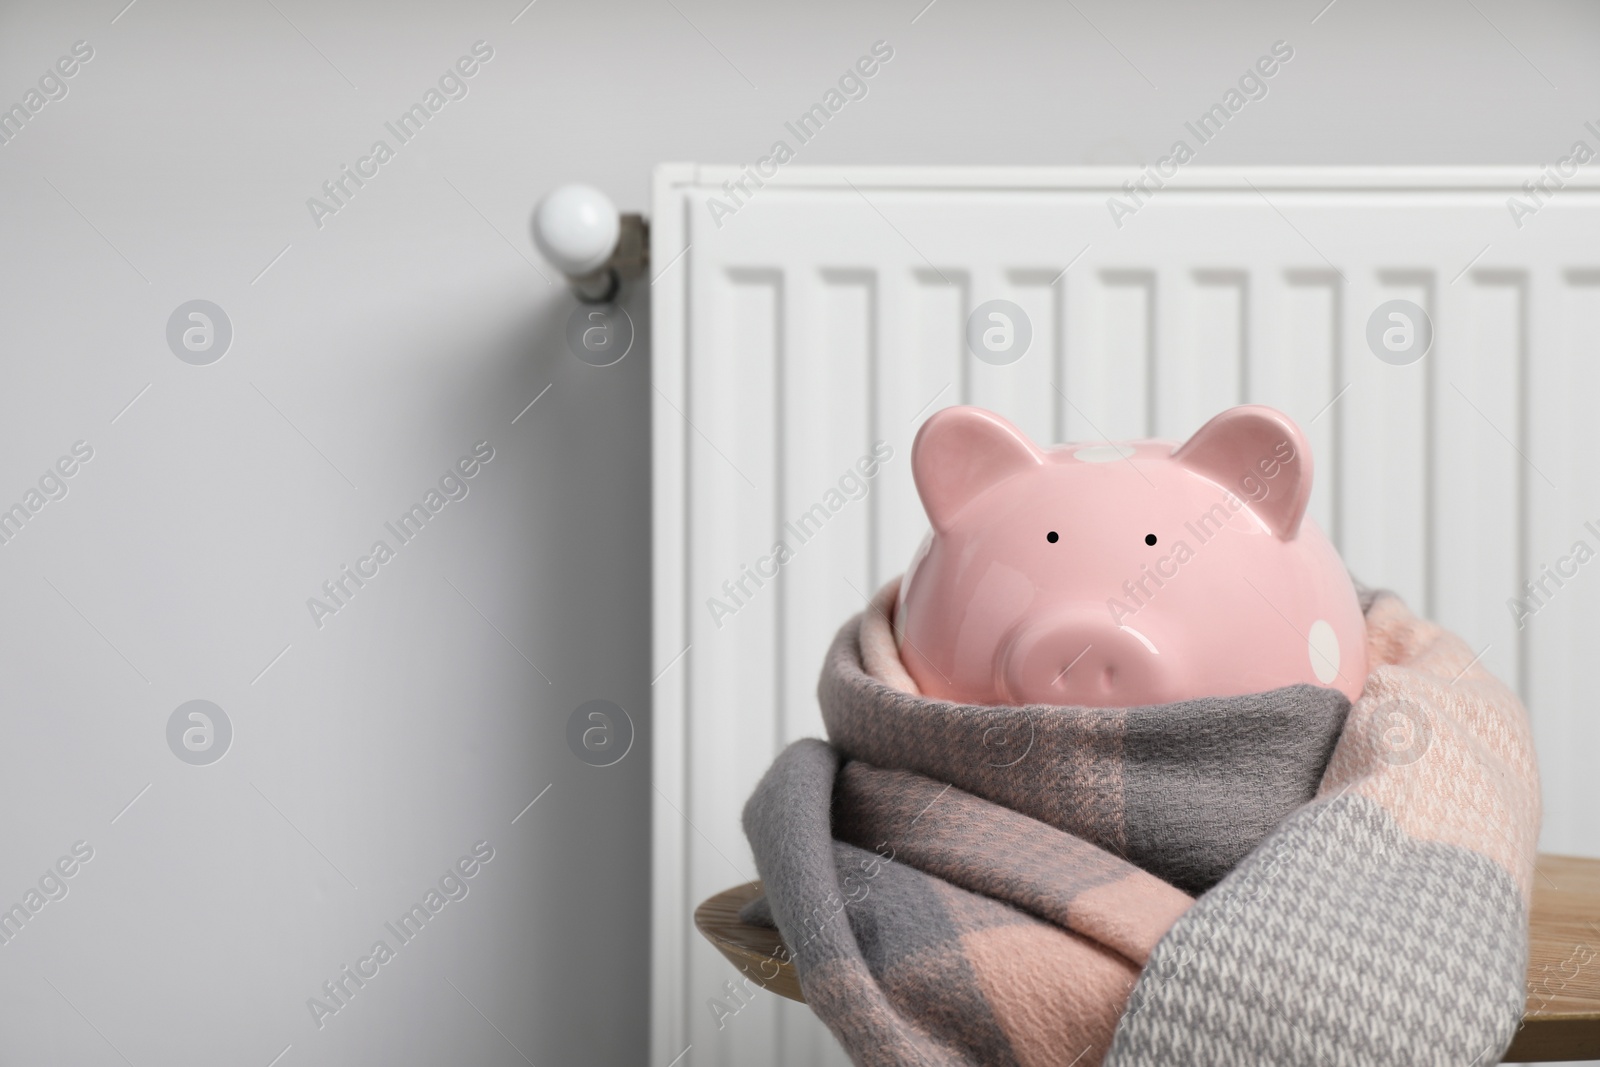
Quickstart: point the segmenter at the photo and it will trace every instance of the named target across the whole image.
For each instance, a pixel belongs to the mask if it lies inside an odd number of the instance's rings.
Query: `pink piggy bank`
[[[1366,629],[1354,586],[1335,548],[1306,515],[1313,463],[1305,437],[1288,416],[1253,404],[1219,413],[1181,446],[1154,440],[1041,449],[1002,417],[975,407],[948,407],[926,420],[911,453],[915,482],[932,527],[902,581],[894,632],[906,669],[925,694],[958,702],[1124,707],[1261,692],[1298,683],[1337,688],[1354,701],[1366,677]]]

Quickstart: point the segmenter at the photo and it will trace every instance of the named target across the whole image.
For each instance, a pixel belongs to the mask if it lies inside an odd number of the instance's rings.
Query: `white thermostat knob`
[[[620,229],[619,214],[613,202],[599,189],[584,184],[569,184],[554,189],[539,202],[533,216],[533,235],[540,252],[566,276],[576,278],[592,274],[605,265],[617,247]]]

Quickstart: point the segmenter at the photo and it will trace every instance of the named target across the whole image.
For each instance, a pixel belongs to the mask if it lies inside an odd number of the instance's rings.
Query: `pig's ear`
[[[1226,410],[1210,420],[1172,454],[1175,461],[1210,478],[1242,500],[1281,540],[1292,540],[1298,533],[1309,500],[1312,478],[1312,459],[1307,441],[1293,421],[1279,411],[1262,405],[1247,405]]]
[[[958,406],[939,410],[922,425],[912,447],[912,469],[917,490],[935,531],[947,531],[958,512],[983,490],[1016,473],[1041,465],[1045,457],[1020,430],[998,415],[978,407]]]

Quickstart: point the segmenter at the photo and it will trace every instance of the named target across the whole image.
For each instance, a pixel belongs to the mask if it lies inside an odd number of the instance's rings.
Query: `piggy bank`
[[[934,414],[920,429],[911,452],[915,483],[932,528],[903,578],[893,629],[904,666],[925,694],[958,702],[1126,707],[1261,692],[1298,683],[1337,688],[1354,701],[1362,691],[1366,673],[1365,626],[1354,585],[1335,548],[1306,515],[1313,469],[1306,438],[1290,419],[1274,409],[1250,404],[1222,412],[1181,445],[1155,440],[1040,448],[1001,416],[976,407],[951,407]]]

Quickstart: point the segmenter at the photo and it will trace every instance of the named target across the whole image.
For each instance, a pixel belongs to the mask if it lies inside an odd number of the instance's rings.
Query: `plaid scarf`
[[[818,686],[830,742],[799,740],[780,755],[747,804],[743,819],[767,893],[745,916],[777,926],[790,948],[807,1001],[860,1065],[904,1065],[1407,1064],[1497,1062],[1522,1014],[1527,947],[1527,909],[1539,821],[1538,781],[1524,708],[1458,638],[1411,614],[1393,594],[1364,592],[1371,672],[1355,705],[1335,690],[1302,685],[1260,694],[1129,709],[960,705],[920,696],[897,659],[890,627],[898,580],[838,633]]]

